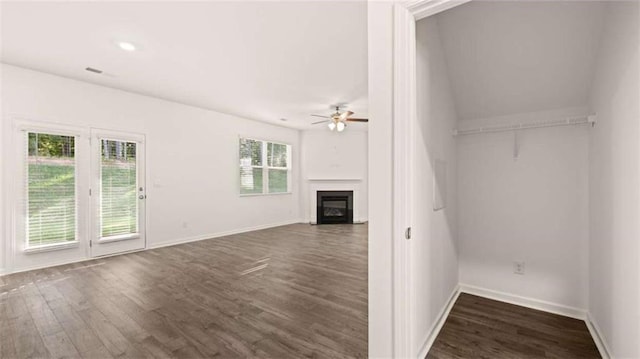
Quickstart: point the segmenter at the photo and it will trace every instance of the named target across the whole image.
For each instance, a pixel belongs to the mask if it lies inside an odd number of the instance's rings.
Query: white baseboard
[[[445,305],[441,310],[436,321],[430,330],[426,338],[420,348],[418,358],[425,358],[432,346],[445,323],[460,293],[460,287],[456,286],[452,292],[448,300]]]
[[[49,262],[32,266],[15,268],[12,271],[7,269],[4,273],[0,273],[0,276],[8,275],[18,273],[47,268],[55,267],[63,265],[78,263],[86,261],[95,260],[100,258],[86,257],[80,257],[72,259],[68,260],[58,261]]]
[[[291,220],[282,222],[255,226],[232,230],[201,235],[183,238],[167,242],[149,245],[146,249],[152,249],[165,247],[192,242],[238,234],[254,231],[272,228],[292,224],[301,223],[301,220]]]
[[[608,359],[612,358],[611,351],[604,338],[601,334],[602,332],[597,324],[594,320],[588,311],[585,320],[585,322],[590,333],[603,359]]]
[[[302,222],[299,220],[291,220],[282,222],[256,226],[210,234],[196,236],[179,239],[173,241],[149,245],[144,249],[134,251],[134,252],[176,245],[186,243],[236,234],[271,228],[298,223]],[[14,269],[10,272],[6,267],[4,272],[0,271],[0,276],[40,269],[75,263],[104,258],[106,257],[130,253],[132,252],[127,252],[106,256],[102,256],[98,258],[88,257],[77,258],[72,260],[48,263],[46,264]]]
[[[525,307],[561,315],[577,319],[584,320],[586,317],[586,310],[563,305],[527,297],[502,292],[460,283],[460,290],[461,292],[479,296]]]

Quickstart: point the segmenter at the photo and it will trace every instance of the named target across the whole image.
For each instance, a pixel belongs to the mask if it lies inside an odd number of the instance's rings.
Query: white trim
[[[239,197],[249,197],[264,196],[283,195],[290,195],[294,193],[290,191],[288,192],[282,192],[262,193],[253,193],[239,194]]]
[[[602,335],[602,331],[594,320],[589,311],[586,314],[585,322],[590,333],[603,359],[607,359],[612,358],[612,352],[605,339]]]
[[[23,249],[23,252],[27,254],[59,250],[71,248],[75,248],[79,247],[79,242],[77,239],[74,241],[60,243],[56,243],[44,245],[29,247]]]
[[[187,243],[209,239],[211,239],[254,231],[272,228],[299,223],[304,223],[300,220],[290,220],[281,222],[256,226],[239,229],[220,232],[189,237],[187,237],[169,242],[161,243],[157,244],[149,245],[147,249],[152,249],[166,247],[180,244]]]
[[[426,358],[427,355],[445,323],[448,318],[450,313],[460,294],[460,287],[457,285],[452,292],[448,300],[445,305],[441,310],[437,318],[437,320],[429,331],[427,335],[420,348],[418,358]]]
[[[146,135],[143,133],[124,131],[112,130],[100,128],[96,128],[92,127],[90,130],[92,138],[99,139],[109,140],[114,141],[118,141],[137,142],[144,143],[146,140]]]
[[[585,320],[586,316],[586,310],[546,301],[507,293],[460,283],[460,290],[461,292],[499,301],[534,309],[582,320]]]
[[[36,121],[19,118],[15,118],[13,121],[14,130],[21,132],[31,132],[44,133],[56,135],[80,137],[88,137],[89,133],[84,127],[80,126],[60,124],[61,123]]]
[[[147,206],[147,183],[146,133],[141,133],[90,127],[90,134],[89,164],[90,170],[90,192],[88,209],[90,214],[88,236],[90,243],[88,254],[91,257],[102,257],[112,254],[123,253],[146,248],[146,237],[148,221]],[[140,195],[145,196],[141,199],[137,199],[138,228],[136,233],[130,233],[103,238],[101,232],[101,208],[100,204],[102,160],[101,161],[102,140],[132,142],[136,144],[136,188],[142,188],[141,192],[136,191],[136,198]]]
[[[236,160],[238,167],[237,177],[238,193],[239,197],[247,197],[271,195],[289,194],[293,194],[293,168],[292,164],[293,154],[293,145],[287,143],[261,139],[250,137],[244,137],[239,134],[237,143]],[[262,193],[242,193],[242,183],[241,170],[247,166],[241,166],[240,149],[240,141],[249,140],[259,142],[261,143],[261,158],[262,164],[261,166],[251,165],[252,169],[260,169],[262,172]],[[287,167],[276,167],[268,165],[268,144],[282,145],[287,147]],[[269,192],[269,170],[282,170],[287,172],[287,191],[283,192]]]
[[[416,68],[416,21],[465,3],[470,0],[421,0],[412,2],[396,2],[393,7],[393,138],[393,180],[392,191],[393,201],[392,238],[392,286],[393,290],[392,303],[392,344],[394,357],[403,358],[417,355],[411,331],[414,316],[412,310],[414,306],[411,284],[410,242],[404,238],[405,228],[411,227],[412,189],[412,136],[414,123],[417,121]]]
[[[405,237],[405,230],[411,226],[411,209],[412,205],[411,196],[411,166],[412,124],[415,120],[416,101],[415,86],[417,81],[415,74],[416,65],[415,52],[416,45],[415,26],[415,19],[409,10],[401,4],[395,4],[394,9],[394,29],[393,104],[393,149],[394,153],[393,170],[393,263],[393,327],[393,344],[394,356],[398,358],[411,357],[415,356],[412,331],[413,326],[411,278],[410,243]]]
[[[472,0],[428,0],[426,1],[422,0],[420,1],[416,1],[406,5],[407,9],[412,13],[416,21],[436,14],[466,3]]]
[[[68,125],[52,122],[31,120],[24,117],[10,116],[8,122],[12,126],[9,130],[7,141],[5,165],[13,171],[6,171],[17,175],[8,178],[4,185],[7,207],[5,223],[7,232],[5,244],[6,248],[6,259],[4,274],[13,273],[16,267],[23,268],[28,267],[34,263],[46,263],[53,257],[77,258],[78,253],[84,251],[88,246],[83,228],[87,222],[81,209],[85,198],[83,194],[88,188],[86,182],[87,174],[84,165],[86,147],[89,142],[89,131],[82,126]],[[28,132],[46,133],[74,137],[76,142],[74,163],[75,167],[76,212],[76,235],[74,243],[57,243],[53,245],[28,247],[26,220],[26,212],[23,204],[26,187],[25,176],[26,136]],[[42,254],[54,251],[58,253]],[[49,266],[47,263],[41,266]]]
[[[362,182],[362,178],[308,178],[307,181],[310,182]]]
[[[0,273],[0,276],[10,275],[13,274],[26,272],[34,270],[49,268],[70,264],[82,262],[87,261],[94,260],[97,258],[85,257],[81,257],[83,258],[78,258],[70,260],[57,261],[53,261],[49,263],[45,264],[40,264],[33,266],[29,266],[11,270],[10,272],[8,269],[4,272]]]
[[[130,233],[126,234],[116,235],[111,236],[98,238],[97,242],[100,243],[105,243],[121,241],[127,240],[138,239],[141,237],[140,233]]]

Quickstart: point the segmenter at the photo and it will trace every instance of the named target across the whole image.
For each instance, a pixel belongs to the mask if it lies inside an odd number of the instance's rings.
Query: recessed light
[[[285,118],[281,118],[280,120],[284,122],[289,121]]]
[[[126,51],[135,51],[136,49],[135,45],[131,44],[133,43],[125,42],[118,42],[118,46],[122,49]]]

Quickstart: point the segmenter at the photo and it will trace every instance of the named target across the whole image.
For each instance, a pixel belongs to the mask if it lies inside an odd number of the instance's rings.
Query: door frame
[[[413,130],[417,122],[416,33],[416,21],[466,3],[472,0],[419,0],[395,2],[393,10],[393,142],[393,262],[392,266],[393,294],[392,314],[393,322],[393,353],[396,358],[416,357],[418,350],[412,341],[412,330],[414,300],[410,283],[414,275],[410,255],[410,240],[405,238],[407,229],[411,229],[412,217],[412,160]]]
[[[88,257],[93,258],[116,255],[132,251],[143,250],[147,248],[147,213],[146,198],[147,194],[146,151],[146,135],[128,131],[120,131],[97,128],[90,128],[90,200],[89,210],[90,214],[89,229],[89,250]],[[99,176],[101,163],[99,154],[96,150],[101,148],[99,142],[102,139],[106,139],[135,142],[138,144],[136,150],[136,160],[137,180],[143,182],[142,186],[143,188],[142,194],[145,198],[142,200],[138,200],[139,206],[138,213],[139,237],[142,237],[142,248],[132,248],[122,244],[128,239],[124,235],[122,239],[109,239],[101,242],[99,236],[100,225],[99,212],[99,202],[101,192],[96,188],[99,184],[100,179]],[[111,253],[101,254],[96,254],[93,246],[105,246],[120,247],[122,248]],[[140,186],[139,182],[136,187]]]

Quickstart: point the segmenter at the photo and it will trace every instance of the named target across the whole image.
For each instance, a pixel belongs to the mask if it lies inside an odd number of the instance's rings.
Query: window
[[[75,136],[70,136],[31,132],[27,132],[26,181],[26,232],[27,248],[31,248],[68,243],[77,241],[77,215]]]
[[[240,138],[239,146],[240,186],[240,194],[244,195],[255,194],[290,193],[290,170],[291,146],[289,145],[245,138]]]
[[[101,144],[100,189],[100,232],[101,238],[138,233],[138,221],[137,176],[136,143],[102,139]]]

